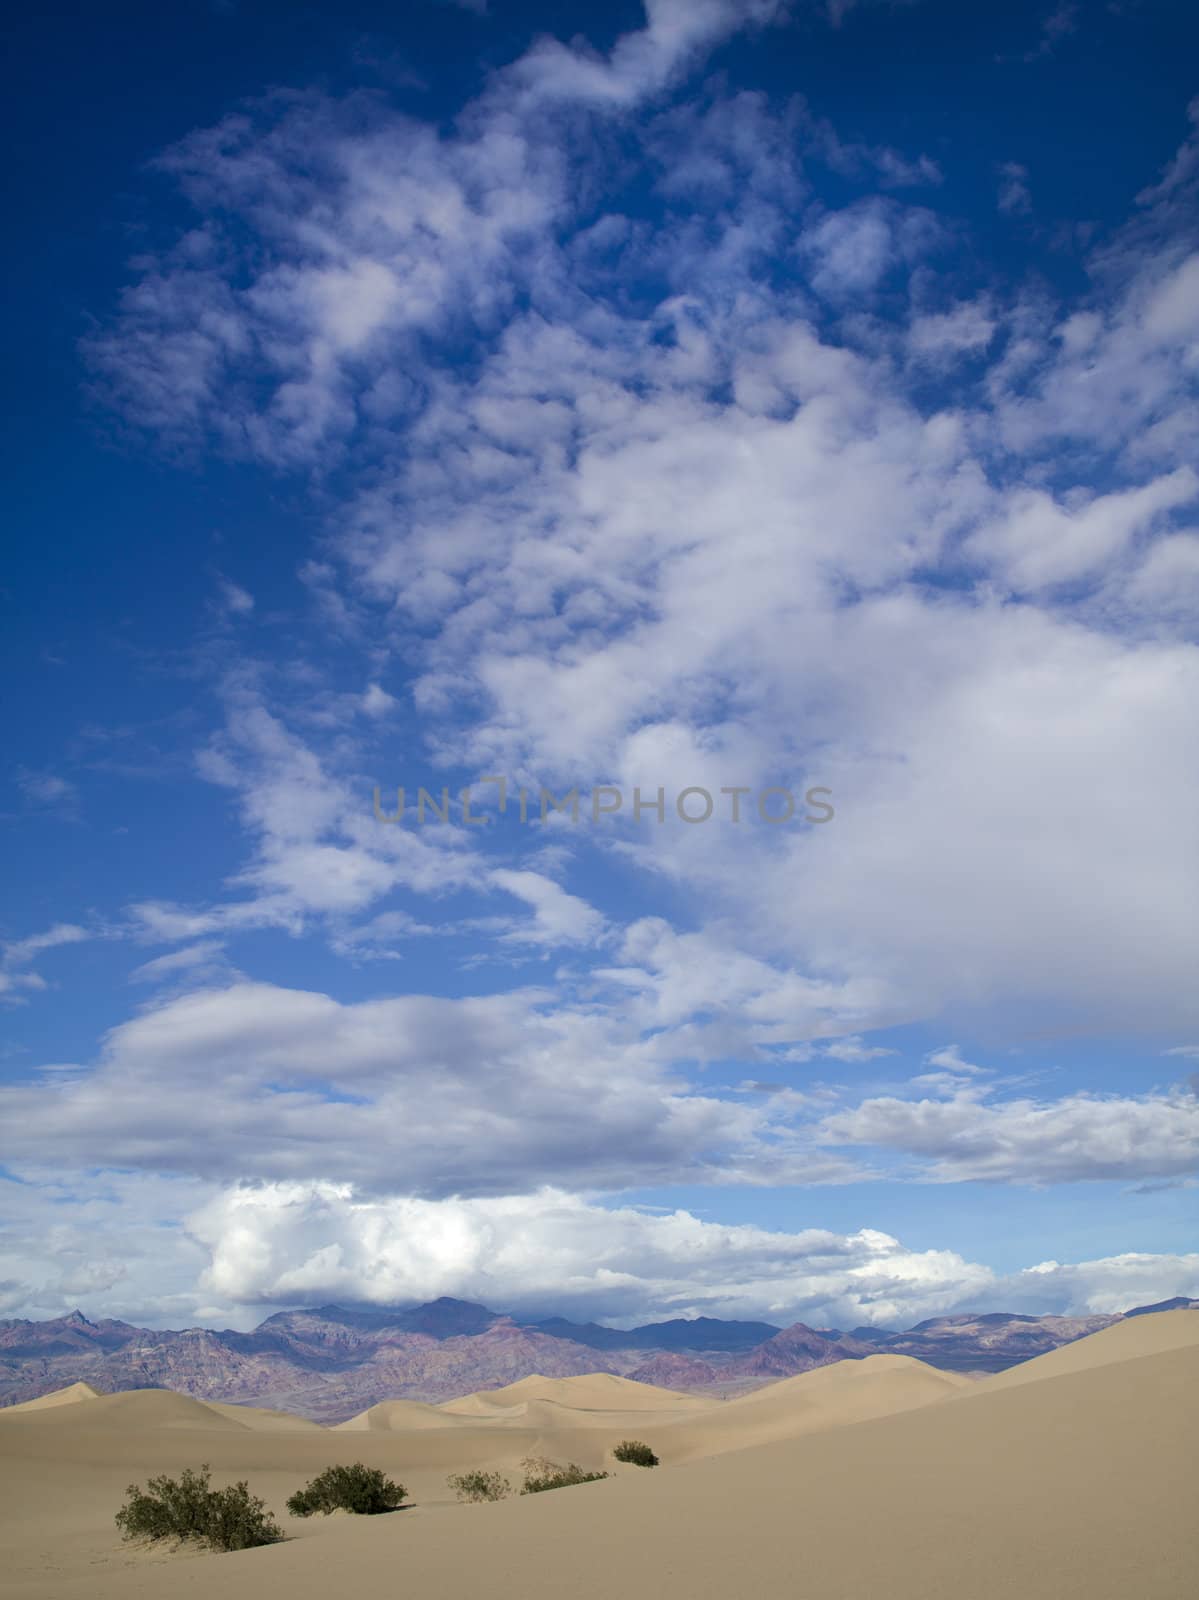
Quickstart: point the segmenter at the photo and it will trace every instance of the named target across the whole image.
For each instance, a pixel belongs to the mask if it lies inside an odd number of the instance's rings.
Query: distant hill
[[[1199,1309],[1199,1299],[1178,1296],[1155,1304],[1136,1308],[1125,1313],[1124,1317],[1132,1317],[1173,1310],[1184,1309]]]
[[[476,1303],[445,1297],[414,1307],[331,1305],[275,1313],[250,1332],[211,1329],[151,1330],[108,1318],[93,1322],[78,1311],[49,1321],[0,1321],[0,1404],[12,1406],[83,1382],[102,1392],[161,1387],[206,1399],[275,1407],[327,1423],[345,1420],[384,1400],[440,1401],[509,1384],[534,1374],[561,1379],[600,1371],[675,1389],[747,1388],[835,1363],[881,1353],[906,1355],[951,1372],[998,1372],[1128,1318],[1162,1310],[1199,1307],[1199,1301],[1180,1298],[1114,1315],[1081,1317],[1033,1316],[1010,1313],[960,1314],[929,1319],[904,1332],[864,1328],[850,1331],[703,1318],[677,1319],[621,1330],[554,1317],[526,1324]]]
[[[705,1317],[692,1319],[678,1319],[645,1325],[626,1331],[611,1329],[594,1323],[575,1324],[561,1318],[546,1319],[533,1325],[542,1332],[599,1349],[633,1349],[660,1352],[729,1352],[751,1350],[781,1332],[777,1325],[761,1322],[726,1321]]]

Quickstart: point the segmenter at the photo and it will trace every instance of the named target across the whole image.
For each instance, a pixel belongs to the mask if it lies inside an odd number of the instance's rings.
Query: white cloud
[[[220,585],[223,607],[231,615],[244,616],[250,614],[254,608],[254,598],[246,589],[230,580],[222,579]]]
[[[6,963],[13,966],[24,965],[44,951],[91,938],[86,929],[71,923],[57,923],[46,931],[18,940],[6,942],[3,946],[3,956]]]
[[[362,709],[369,717],[383,717],[393,712],[399,703],[396,698],[386,691],[378,683],[371,683],[362,697]]]
[[[890,1048],[866,1045],[859,1036],[850,1036],[824,1046],[822,1054],[831,1059],[849,1063],[862,1063],[898,1053]]]
[[[203,1288],[223,1301],[288,1302],[354,1298],[393,1304],[447,1293],[527,1315],[559,1308],[580,1317],[597,1314],[624,1322],[693,1314],[807,1321],[816,1325],[909,1324],[923,1317],[998,1304],[1029,1311],[1106,1311],[1194,1290],[1199,1280],[1199,1256],[1130,1256],[1063,1267],[1053,1263],[1005,1279],[949,1250],[913,1251],[886,1233],[868,1228],[847,1236],[816,1229],[790,1232],[706,1222],[683,1210],[658,1216],[627,1207],[605,1208],[560,1190],[477,1201],[363,1200],[342,1186],[267,1185],[226,1191],[189,1219],[189,1232],[212,1253]]]
[[[1020,215],[1031,211],[1031,194],[1028,184],[1028,169],[1018,162],[1001,163],[998,169],[1000,180],[997,203],[1000,212],[1010,215]]]
[[[0,1183],[0,1273],[9,1313],[53,1316],[77,1306],[161,1326],[252,1326],[272,1304],[320,1303],[339,1298],[391,1304],[451,1294],[531,1317],[561,1310],[580,1319],[597,1316],[621,1326],[673,1316],[706,1315],[851,1327],[863,1324],[906,1326],[927,1316],[988,1309],[1075,1314],[1116,1311],[1180,1294],[1199,1295],[1199,1256],[1134,1254],[1070,1264],[1046,1262],[1006,1276],[949,1250],[914,1250],[880,1229],[845,1234],[814,1228],[779,1230],[711,1222],[684,1210],[662,1213],[600,1203],[559,1188],[526,1195],[432,1202],[399,1195],[367,1196],[339,1183],[285,1181],[218,1188],[184,1180],[121,1173],[68,1186],[55,1174],[20,1184]]]
[[[1087,1023],[1170,1031],[1193,1024],[1197,818],[1185,799],[1199,781],[1190,729],[1199,663],[1183,603],[1193,536],[1173,525],[1196,493],[1183,446],[1193,409],[1195,257],[1121,233],[1096,262],[1096,292],[1058,314],[1034,297],[945,297],[928,250],[950,235],[929,212],[874,195],[832,212],[808,209],[783,136],[792,124],[755,96],[718,97],[678,127],[657,118],[651,146],[664,164],[690,131],[721,208],[704,232],[669,215],[656,241],[633,219],[610,212],[571,239],[572,189],[549,141],[533,139],[507,78],[491,86],[449,143],[419,124],[351,126],[335,107],[302,96],[265,126],[243,117],[174,159],[207,214],[234,209],[261,243],[256,295],[237,312],[250,343],[220,391],[235,408],[277,322],[289,359],[318,374],[334,410],[398,370],[414,388],[401,418],[369,421],[370,480],[342,513],[318,586],[340,633],[363,618],[416,659],[412,701],[436,760],[479,772],[643,784],[819,782],[834,789],[838,817],[824,830],[614,828],[597,837],[688,896],[696,926],[806,983],[811,1026],[844,1032],[954,1009],[1026,1029]],[[325,761],[259,699],[245,696],[204,770],[236,793],[255,851],[222,906],[144,908],[145,924],[198,938],[261,920],[289,928],[373,914],[396,887],[431,894],[487,883],[466,830],[383,830],[359,810],[347,765]],[[727,25],[733,10],[720,4],[694,13],[663,5],[619,62],[545,50],[580,72],[632,84],[643,60],[682,62],[692,39]],[[415,322],[368,295],[370,329],[341,327],[309,273],[348,270],[351,253],[402,279]],[[436,333],[449,306],[467,310],[489,341],[467,374],[417,357],[404,329]],[[986,365],[984,381],[933,411],[908,385],[963,352]],[[237,430],[308,465],[324,459],[271,402]],[[671,278],[654,305],[608,293],[611,251]],[[861,305],[892,268],[912,297],[908,326],[882,329]],[[175,325],[153,288],[153,314],[115,347],[139,359],[157,337],[169,362]],[[796,259],[834,302],[818,315],[800,283],[764,284],[760,261]],[[320,253],[309,263],[296,232],[320,195]],[[503,296],[519,280],[531,300],[525,312]]]
[[[1137,197],[1138,205],[1153,206],[1169,200],[1186,190],[1199,173],[1199,97],[1195,97],[1187,106],[1187,116],[1197,129],[1177,151],[1157,184],[1146,187]]]
[[[418,995],[340,1004],[326,995],[242,981],[170,997],[112,1030],[98,1066],[56,1073],[54,1095],[36,1081],[0,1087],[9,1161],[17,1168],[48,1163],[170,1172],[207,1179],[331,1179],[373,1192],[402,1190],[427,1198],[526,1192],[543,1183],[616,1190],[655,1183],[820,1184],[868,1180],[877,1170],[849,1153],[851,1147],[914,1160],[906,1175],[936,1182],[984,1180],[1023,1184],[1184,1176],[1199,1165],[1199,1105],[1190,1094],[1094,1097],[1076,1093],[1047,1102],[1001,1099],[953,1049],[933,1055],[942,1071],[908,1087],[935,1091],[935,1099],[879,1094],[830,1110],[826,1097],[782,1093],[752,1104],[705,1092],[678,1073],[679,1062],[741,1060],[784,1067],[788,1042],[820,1033],[823,996],[807,981],[650,921],[630,929],[622,953],[631,964],[593,975],[606,989],[584,1001],[536,989],[454,1000]]]
[[[940,178],[927,158],[844,142],[801,106],[709,88],[693,108],[666,107],[665,89],[737,27],[771,21],[773,5],[658,0],[607,55],[547,40],[491,79],[450,130],[313,94],[277,95],[185,140],[164,162],[197,208],[197,223],[129,289],[119,325],[93,343],[127,417],[179,441],[310,473],[339,458],[351,488],[304,580],[331,635],[361,657],[339,694],[298,673],[284,694],[247,666],[230,674],[225,731],[200,755],[200,773],[225,793],[247,843],[239,870],[206,904],[132,907],[139,934],[204,948],[245,928],[319,929],[348,960],[397,956],[397,942],[481,919],[398,909],[392,897],[515,896],[532,914],[488,923],[507,962],[563,951],[557,990],[454,1000],[408,995],[360,1004],[248,983],[171,1000],[115,1030],[101,1065],[48,1096],[9,1090],[20,1150],[285,1184],[356,1186],[345,1207],[486,1202],[549,1183],[615,1188],[659,1182],[830,1182],[863,1178],[860,1150],[936,1181],[1171,1180],[1194,1167],[1194,1097],[1163,1094],[1012,1099],[949,1046],[915,1080],[831,1111],[787,1087],[751,1107],[694,1091],[682,1070],[727,1063],[769,1083],[786,1063],[877,1060],[869,1029],[936,1016],[1022,1035],[1105,1027],[1161,1043],[1195,1036],[1199,656],[1188,599],[1197,591],[1191,452],[1199,355],[1199,260],[1180,225],[1195,169],[1190,141],[1130,222],[1090,256],[1091,290],[1058,306],[1037,286],[981,287],[939,267],[963,228],[892,191]],[[571,845],[593,870],[635,872],[647,912],[623,929],[561,885],[574,859],[493,854],[495,829],[385,827],[369,814],[370,790],[400,719],[386,689],[403,661],[421,756],[437,769],[564,785],[830,788],[837,814],[829,826],[744,824],[619,821]],[[610,133],[643,163],[662,210],[653,225],[609,181]],[[821,205],[809,169],[889,191]],[[1118,1293],[1119,1270],[1101,1264],[1061,1293]],[[1027,174],[1002,167],[1000,207],[1024,210]]]
[[[151,982],[172,981],[182,978],[190,984],[200,984],[228,971],[228,965],[224,958],[224,945],[219,940],[203,940],[141,964],[130,973],[130,982]]]
[[[834,211],[805,231],[801,247],[813,263],[810,280],[817,291],[835,301],[870,293],[901,258],[901,242],[896,229],[903,220],[884,201],[868,200],[840,211]],[[915,230],[909,221],[905,230],[910,234]]]
[[[84,928],[71,923],[57,923],[44,932],[0,944],[0,1004],[23,1004],[28,990],[38,991],[47,988],[46,980],[30,968],[33,961],[45,951],[86,940],[94,936]]]
[[[517,927],[507,936],[519,941],[550,946],[588,945],[596,943],[604,929],[604,918],[583,899],[568,893],[550,879],[536,872],[493,869],[488,880],[499,889],[525,902],[535,912],[532,927]]]
[[[128,908],[135,928],[143,937],[174,941],[269,925],[299,933],[310,920],[344,919],[362,913],[399,886],[440,893],[482,879],[464,829],[387,825],[375,820],[370,782],[327,759],[267,707],[259,689],[235,683],[228,685],[226,729],[198,756],[200,775],[237,795],[244,830],[251,842],[251,859],[227,883],[233,895],[209,907],[192,908],[142,901]],[[391,800],[380,809],[393,816]]]
[[[983,303],[969,302],[954,307],[948,311],[919,316],[913,319],[908,334],[908,350],[917,361],[940,365],[960,356],[980,353],[987,348],[995,334],[998,325]]]
[[[212,1197],[213,1189],[189,1180],[157,1177],[139,1173],[67,1174],[52,1159],[43,1170],[20,1181],[0,1175],[0,1315],[55,1318],[83,1304],[107,1314],[179,1326],[194,1325],[196,1307],[203,1302],[195,1288],[208,1259],[201,1246],[183,1233],[182,1218]]]
[[[780,1167],[816,1182],[846,1175],[846,1161],[772,1137],[772,1114],[687,1090],[619,1015],[557,1001],[541,990],[453,1000],[416,995],[344,1006],[322,995],[243,982],[173,998],[113,1030],[97,1070],[68,1074],[51,1097],[38,1082],[2,1087],[10,1162],[31,1164],[47,1161],[186,1173],[208,1178],[326,1176],[372,1188],[402,1186],[421,1194],[488,1193],[549,1182],[589,1184],[599,1188],[716,1177],[763,1183]]]
[[[766,25],[784,12],[784,0],[645,0],[646,27],[619,37],[607,59],[578,44],[567,45],[548,37],[540,40],[505,73],[520,90],[522,104],[555,101],[583,102],[605,107],[627,107],[661,90],[679,73],[738,30]]]
[[[1071,312],[1055,329],[1055,347],[1037,340],[1024,343],[1019,352],[1032,371],[1014,370],[1009,384],[1004,367],[997,368],[996,413],[1004,445],[1035,460],[1059,451],[1066,441],[1113,453],[1131,465],[1185,463],[1185,437],[1194,420],[1193,376],[1199,348],[1199,253],[1181,254],[1178,244],[1153,232],[1146,241],[1133,226],[1126,241],[1118,242],[1101,262],[1115,289],[1093,306]]]
[[[959,1088],[947,1098],[912,1100],[887,1097],[866,1100],[852,1110],[835,1113],[824,1120],[822,1136],[834,1145],[857,1144],[894,1150],[918,1158],[925,1178],[933,1180],[1043,1183],[1190,1175],[1199,1170],[1199,1103],[1190,1095],[1154,1095],[1142,1097],[1073,1095],[1048,1103],[1020,1100],[986,1103],[979,1088]]]
[[[1041,490],[1021,490],[1010,497],[1000,520],[983,526],[967,541],[968,552],[1016,590],[1026,592],[1090,577],[1119,559],[1130,541],[1151,529],[1166,513],[1194,502],[1199,495],[1199,476],[1186,466],[1139,487],[1086,499],[1075,506],[1062,506]]]

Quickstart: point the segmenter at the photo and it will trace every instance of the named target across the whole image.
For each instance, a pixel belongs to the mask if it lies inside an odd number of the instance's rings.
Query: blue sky
[[[249,1324],[277,1304],[460,1294],[504,1308],[633,1320],[680,1313],[899,1324],[951,1309],[1108,1310],[1199,1289],[1197,905],[1199,109],[1194,20],[1168,3],[988,6],[699,0],[602,7],[415,3],[405,6],[45,7],[19,21],[10,206],[23,225],[7,328],[11,360],[5,630],[9,725],[0,799],[7,889],[0,911],[0,1313]],[[400,786],[454,794],[451,822],[378,822]],[[791,822],[763,821],[756,797],[771,787],[797,798]],[[541,789],[580,792],[580,819],[538,813]],[[664,821],[629,812],[663,788]]]

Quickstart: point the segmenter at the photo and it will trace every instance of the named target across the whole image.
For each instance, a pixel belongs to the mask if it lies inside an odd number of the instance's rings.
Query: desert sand
[[[437,1406],[390,1401],[332,1430],[280,1414],[151,1390],[96,1398],[83,1386],[0,1412],[0,1536],[6,1552],[6,1592],[16,1600],[83,1600],[83,1596],[250,1600],[266,1590],[302,1600],[344,1591],[366,1600],[413,1592],[445,1599],[586,1600],[635,1590],[670,1600],[862,1600],[881,1594],[900,1600],[1190,1599],[1199,1588],[1199,1541],[1193,1507],[1199,1466],[1199,1313],[1180,1311],[1137,1318],[977,1384],[894,1355],[836,1364],[726,1402],[698,1398],[602,1375],[560,1380],[537,1378]],[[290,1538],[278,1546],[229,1555],[125,1547],[111,1522],[128,1482],[205,1461],[219,1483],[245,1476],[279,1516]],[[444,1476],[474,1465],[505,1471],[518,1486],[520,1458],[534,1453],[611,1469],[610,1445],[626,1435],[646,1439],[664,1460],[656,1471],[617,1467],[611,1480],[491,1505],[456,1505]],[[284,1499],[329,1462],[356,1460],[380,1466],[408,1486],[412,1507],[386,1517],[288,1519]]]
[[[85,1382],[80,1381],[32,1400],[20,1403],[9,1408],[3,1414],[8,1414],[40,1410],[100,1397],[100,1392]]]

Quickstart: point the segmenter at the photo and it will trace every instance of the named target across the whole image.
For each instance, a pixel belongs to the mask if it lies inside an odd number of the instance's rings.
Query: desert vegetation
[[[659,1466],[659,1458],[649,1446],[642,1441],[626,1440],[618,1444],[613,1451],[614,1458],[620,1462],[649,1468]]]
[[[116,1514],[115,1521],[126,1539],[143,1538],[153,1540],[172,1538],[201,1542],[218,1551],[235,1551],[276,1542],[284,1536],[261,1499],[251,1494],[244,1480],[222,1490],[211,1489],[209,1468],[206,1463],[198,1471],[185,1468],[178,1479],[162,1476],[150,1479],[144,1489],[132,1484],[128,1487],[126,1504]]]
[[[490,1502],[502,1500],[511,1493],[511,1482],[500,1473],[480,1470],[473,1470],[459,1474],[451,1475],[446,1479],[448,1487],[454,1490],[460,1502]]]
[[[521,1462],[526,1475],[520,1493],[526,1495],[603,1479],[610,1475],[606,1472],[589,1472],[574,1462],[564,1466],[542,1457],[527,1457]]]
[[[326,1515],[339,1510],[365,1515],[381,1514],[397,1509],[406,1496],[406,1488],[385,1477],[380,1469],[368,1467],[360,1462],[349,1465],[336,1465],[328,1468],[289,1498],[287,1508],[292,1515],[306,1517],[319,1512]]]

